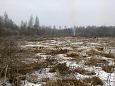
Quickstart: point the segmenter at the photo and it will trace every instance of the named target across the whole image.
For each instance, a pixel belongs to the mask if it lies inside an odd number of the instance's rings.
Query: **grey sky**
[[[4,15],[2,14],[6,11],[8,13],[9,17],[13,19],[18,24],[20,24],[20,21],[23,20],[28,20],[31,15],[36,16],[38,16],[40,19],[40,24],[43,25],[48,25],[65,26],[71,26],[75,25],[79,26],[94,25],[115,25],[115,0],[0,0],[0,15]]]

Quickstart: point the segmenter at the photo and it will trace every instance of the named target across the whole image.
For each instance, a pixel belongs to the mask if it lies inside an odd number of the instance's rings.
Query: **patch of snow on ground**
[[[26,80],[25,85],[21,85],[24,86],[42,86],[42,84],[35,84],[27,81]]]
[[[75,68],[81,66],[75,62],[77,61],[71,61],[72,58],[70,57],[65,57],[65,55],[63,54],[58,54],[57,57],[58,62],[61,63],[67,63],[65,64],[69,67],[74,67]]]
[[[54,73],[49,73],[49,68],[43,68],[39,70],[34,72],[35,75],[37,75],[39,80],[47,78],[50,80],[55,80],[57,78],[55,77],[56,75],[55,71]]]

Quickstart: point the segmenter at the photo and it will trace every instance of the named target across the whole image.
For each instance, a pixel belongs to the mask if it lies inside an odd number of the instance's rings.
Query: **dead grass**
[[[78,53],[73,53],[75,52],[69,53],[68,54],[69,50],[65,49],[61,49],[60,46],[55,48],[57,48],[57,50],[53,50],[42,48],[44,47],[39,48],[33,47],[35,48],[22,50],[18,47],[17,42],[19,41],[15,40],[7,40],[9,39],[2,41],[0,43],[0,77],[4,77],[5,75],[6,65],[8,65],[7,77],[10,83],[14,84],[14,86],[20,86],[21,82],[21,80],[25,80],[26,78],[25,74],[26,75],[28,73],[32,73],[32,72],[41,68],[49,66],[50,65],[55,67],[51,68],[50,72],[56,72],[58,70],[60,74],[70,74],[71,72],[71,70],[67,67],[65,63],[63,64],[57,64],[55,58],[51,58],[49,57],[44,61],[46,62],[35,62],[27,64],[20,62],[22,61],[26,58],[35,58],[34,55],[39,52],[45,53],[51,55],[62,54],[66,54],[67,52],[67,57],[71,57],[79,61],[80,57]],[[52,81],[48,81],[49,80],[47,78],[42,81],[47,81],[49,82],[47,82],[45,86],[90,86],[86,83],[92,83],[93,86],[100,85],[104,84],[103,83],[98,77],[94,77],[92,78],[86,78],[86,79],[82,81],[83,80],[74,80],[70,79],[62,80]],[[95,66],[101,66],[104,71],[108,73],[112,73],[114,68],[113,66],[106,66],[104,65],[108,65],[108,61],[100,59],[94,58],[93,57],[89,59],[85,62],[86,65]],[[105,53],[102,49],[97,49],[100,51],[90,50],[92,51],[88,54],[91,55],[99,55],[110,58],[115,58],[115,56],[112,54]],[[80,68],[76,68],[74,71],[84,75],[95,75],[95,72],[90,71]],[[29,81],[35,83],[37,82],[37,77],[35,76],[30,76],[31,80]],[[43,39],[30,39],[27,41],[42,41],[46,40],[45,38]],[[22,40],[25,41],[25,40],[26,39]]]
[[[115,59],[115,55],[111,53],[107,53],[101,50],[95,50],[93,49],[89,51],[86,53],[90,56],[98,55],[109,58]]]
[[[94,77],[90,78],[87,78],[83,79],[84,82],[92,84],[90,85],[92,86],[103,85],[103,81],[98,77]]]
[[[72,79],[67,79],[63,80],[49,81],[47,82],[46,85],[43,86],[90,86],[88,84],[83,82],[79,80],[74,79],[76,80]]]
[[[85,65],[94,66],[99,66],[108,65],[109,62],[103,59],[100,59],[94,58],[93,57],[89,59],[85,62]]]
[[[84,69],[80,67],[77,68],[73,71],[84,75],[94,75],[97,74],[93,71],[89,71]]]
[[[49,55],[53,55],[60,54],[64,54],[68,52],[70,50],[64,49],[58,49],[56,50],[52,50],[48,52],[45,52]]]
[[[51,69],[50,70],[49,72],[56,72],[58,70],[60,74],[66,74],[70,73],[69,67],[66,66],[66,63],[62,63],[61,65],[60,63],[56,65]]]
[[[106,65],[108,66],[102,66],[102,70],[103,70],[108,73],[113,73],[114,71],[115,66],[111,65],[112,66]]]
[[[71,58],[75,59],[76,62],[80,62],[81,59],[79,54],[74,52],[70,52],[65,55],[68,57],[73,57]]]
[[[37,70],[43,66],[43,63],[37,63],[25,64],[21,64],[17,63],[17,65],[12,64],[8,66],[8,69],[6,75],[10,83],[14,84],[14,86],[20,86],[21,84],[21,80],[25,80],[28,79],[24,76],[28,73],[31,73],[36,70]],[[1,68],[3,69],[0,69],[1,70],[0,73],[0,77],[4,77],[5,76],[5,72],[6,68]],[[37,81],[36,80],[35,81],[33,77],[33,82]],[[22,77],[19,76],[23,75],[22,76]]]
[[[46,61],[48,65],[54,65],[58,62],[57,61],[54,57],[50,57],[50,56],[46,58]]]
[[[86,54],[88,54],[90,56],[94,56],[95,54],[94,55],[94,50],[92,49],[86,52]]]
[[[99,51],[103,51],[105,49],[102,47],[97,47],[95,48]]]
[[[71,57],[75,58],[79,57],[79,54],[74,52],[69,52],[68,54],[67,52],[67,57]]]
[[[26,79],[28,81],[36,84],[39,80],[38,81],[38,76],[33,74],[31,74],[27,76]]]
[[[100,55],[108,58],[112,58],[115,59],[115,56],[111,53],[106,53],[102,51],[98,51],[94,50],[91,52],[96,55]]]
[[[6,39],[8,40],[2,40],[0,43],[0,78],[5,77],[5,73],[10,83],[11,83],[15,86],[20,86],[21,84],[21,79],[23,78],[20,78],[20,75],[26,75],[24,74],[29,73],[35,70],[40,68],[43,64],[44,63],[34,62],[33,62],[29,64],[24,63],[21,61],[25,60],[26,57],[31,58],[33,58],[33,53],[31,52],[29,52],[25,50],[21,50],[21,49],[18,45],[16,40],[12,40]],[[8,66],[7,71],[8,72],[4,72],[6,71],[6,66]]]

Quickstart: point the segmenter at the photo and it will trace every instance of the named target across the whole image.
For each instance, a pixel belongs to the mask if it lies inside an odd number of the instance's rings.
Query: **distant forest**
[[[58,27],[60,28],[56,28],[56,26],[50,27],[52,26],[41,26],[39,22],[39,18],[37,16],[35,19],[31,16],[29,20],[30,21],[21,21],[21,25],[16,25],[15,22],[11,21],[13,20],[9,18],[7,13],[4,13],[4,16],[0,16],[0,36],[14,36],[12,35],[17,36],[78,36],[93,37],[114,37],[115,35],[115,26],[97,26],[99,27],[95,26],[79,27],[75,26],[71,28],[67,28],[66,25],[64,28]]]

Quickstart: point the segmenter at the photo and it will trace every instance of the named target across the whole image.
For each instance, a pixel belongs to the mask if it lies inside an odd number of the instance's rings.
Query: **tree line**
[[[0,36],[10,36],[14,35],[17,36],[15,35],[22,36],[78,36],[93,37],[104,37],[111,36],[111,37],[115,36],[115,26],[89,26],[85,27],[81,26],[79,27],[75,26],[70,28],[68,28],[65,26],[64,28],[58,27],[60,28],[56,28],[55,24],[53,27],[49,26],[44,26],[42,25],[41,27],[39,20],[39,19],[36,15],[35,20],[32,15],[29,20],[25,22],[26,21],[21,21],[21,25],[16,25],[14,21],[8,17],[8,15],[5,11],[4,16],[0,16]]]

